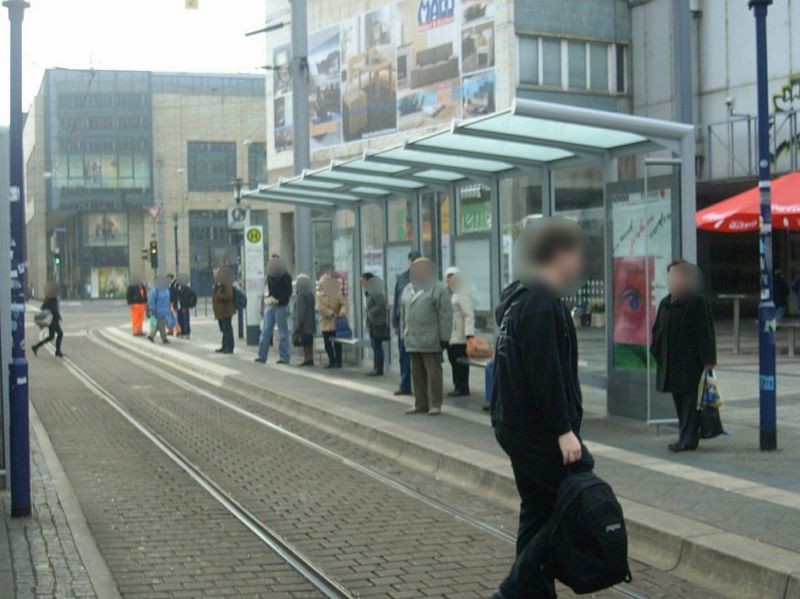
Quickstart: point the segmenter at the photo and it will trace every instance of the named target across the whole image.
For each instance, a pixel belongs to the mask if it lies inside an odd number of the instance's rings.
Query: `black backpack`
[[[181,297],[180,299],[182,307],[191,309],[196,307],[198,298],[196,293],[191,288],[187,287],[183,287],[181,291]]]
[[[579,594],[596,592],[623,582],[631,582],[631,576],[627,554],[627,533],[622,508],[610,486],[591,472],[582,472],[569,475],[561,484],[557,496],[555,510],[550,523],[552,530],[550,540],[550,549],[556,578]]]

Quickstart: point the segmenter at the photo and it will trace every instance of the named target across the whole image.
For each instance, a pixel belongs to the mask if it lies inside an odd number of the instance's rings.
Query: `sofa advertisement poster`
[[[351,15],[338,23],[310,23],[309,50],[309,112],[312,152],[344,143],[434,126],[447,126],[453,119],[477,117],[495,111],[495,0],[397,0],[375,10]],[[287,69],[273,69],[274,101],[272,102],[275,152],[290,151],[292,147],[291,88]],[[290,48],[283,44],[273,50],[275,66],[288,65]]]

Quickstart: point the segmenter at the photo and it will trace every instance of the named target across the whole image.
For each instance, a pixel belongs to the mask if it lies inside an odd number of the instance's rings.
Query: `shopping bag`
[[[166,325],[168,329],[174,329],[177,325],[177,320],[176,315],[171,309],[168,313],[166,320]]]
[[[699,411],[700,431],[700,437],[703,439],[710,439],[727,433],[721,422],[720,413],[718,408],[710,406],[706,406]]]
[[[474,336],[467,339],[467,356],[472,359],[491,359],[493,356],[493,349],[490,342],[486,339]]]
[[[335,337],[341,339],[350,339],[353,337],[353,333],[346,316],[337,316],[335,320]]]
[[[698,385],[698,409],[702,409],[706,407],[718,408],[722,406],[723,402],[718,381],[713,372],[705,369]]]
[[[41,329],[48,328],[52,322],[53,317],[50,310],[42,310],[35,314],[34,319],[35,324]]]
[[[149,336],[153,337],[156,335],[158,326],[158,318],[154,315],[150,315],[148,319]]]
[[[388,324],[382,324],[372,327],[371,334],[377,341],[384,342],[390,340],[390,330]]]

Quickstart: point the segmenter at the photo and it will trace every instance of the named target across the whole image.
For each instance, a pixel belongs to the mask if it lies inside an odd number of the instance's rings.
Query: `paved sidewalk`
[[[41,451],[36,435],[31,433],[31,467],[33,510],[31,518],[11,519],[10,514],[10,498],[8,490],[0,493],[0,595],[21,599],[31,597],[96,597],[95,592],[78,550],[50,470]]]
[[[797,378],[790,365],[783,364],[780,451],[766,454],[757,451],[757,420],[751,416],[753,397],[734,397],[724,411],[733,435],[703,443],[700,451],[676,455],[665,451],[674,434],[668,426],[659,431],[629,420],[605,417],[604,391],[586,388],[588,411],[584,430],[587,443],[597,459],[597,473],[608,480],[624,500],[634,538],[634,549],[649,552],[638,558],[666,569],[684,569],[688,579],[713,578],[715,570],[729,579],[721,584],[739,584],[736,574],[767,590],[762,596],[784,596],[787,586],[800,593],[800,478],[797,467],[800,460],[800,397],[785,381]],[[207,380],[230,387],[256,398],[284,402],[288,411],[317,410],[322,427],[337,428],[345,438],[358,438],[382,453],[396,451],[399,460],[417,464],[459,484],[466,477],[508,501],[515,501],[508,462],[494,440],[482,403],[481,371],[472,372],[473,397],[445,402],[445,412],[441,418],[403,416],[403,409],[412,399],[393,397],[396,374],[378,380],[365,377],[363,368],[346,368],[339,371],[254,364],[254,349],[239,346],[234,357],[212,353],[219,341],[214,322],[200,319],[194,324],[192,341],[175,340],[169,347],[130,337],[121,326],[107,330],[108,339],[204,376]],[[745,365],[753,356],[736,356],[736,362],[721,352],[722,368],[729,370],[736,388],[735,377],[748,378]]]

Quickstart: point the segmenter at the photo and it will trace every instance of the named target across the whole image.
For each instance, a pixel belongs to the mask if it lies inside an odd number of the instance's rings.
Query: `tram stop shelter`
[[[695,143],[692,125],[517,98],[508,110],[454,123],[451,127],[345,161],[243,193],[246,200],[277,202],[312,208],[313,219],[309,239],[295,239],[295,243],[310,243],[316,269],[332,263],[349,299],[355,335],[363,335],[363,295],[358,289],[358,275],[369,270],[387,281],[389,302],[397,275],[407,268],[407,253],[414,248],[438,263],[442,270],[457,265],[469,280],[480,334],[490,338],[494,335],[493,309],[503,287],[514,279],[512,257],[514,239],[531,219],[558,214],[579,221],[591,239],[590,273],[585,286],[567,300],[578,328],[582,383],[606,388],[608,412],[662,424],[675,418],[671,400],[654,391],[655,367],[648,350],[656,303],[666,294],[666,265],[674,258],[696,259],[695,201]]]

